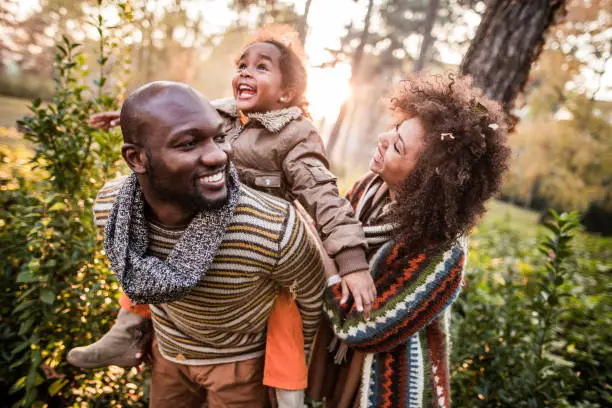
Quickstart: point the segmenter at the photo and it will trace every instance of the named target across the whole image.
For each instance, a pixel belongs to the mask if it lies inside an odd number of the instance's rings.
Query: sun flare
[[[350,64],[338,64],[334,67],[322,68],[308,68],[308,87],[306,93],[307,98],[309,102],[309,110],[314,120],[328,119],[332,119],[336,117],[343,102],[351,97],[351,90],[349,82],[351,74]]]

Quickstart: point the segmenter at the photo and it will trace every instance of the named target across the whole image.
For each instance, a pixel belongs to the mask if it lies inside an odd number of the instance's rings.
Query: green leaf
[[[29,283],[36,282],[39,280],[39,276],[32,275],[29,270],[24,270],[26,271],[21,271],[17,276],[17,283]]]
[[[19,313],[21,311],[29,307],[35,303],[35,301],[33,300],[28,300],[20,304],[13,310],[13,314]]]
[[[14,356],[20,353],[26,349],[30,347],[30,342],[26,341],[21,343],[11,351],[12,355]]]
[[[57,202],[51,206],[48,210],[49,212],[53,212],[67,209],[68,208],[66,204],[62,202]]]
[[[58,379],[55,381],[49,386],[48,391],[51,396],[55,396],[66,384],[68,384],[69,380],[65,379]]]
[[[23,293],[21,294],[17,300],[17,303],[19,303],[29,296],[29,295],[37,289],[38,289],[38,286],[33,286],[28,289]]]
[[[18,334],[22,336],[28,333],[35,321],[35,319],[31,317],[21,324],[20,329]],[[26,345],[28,345],[27,342]]]
[[[49,305],[53,304],[56,298],[55,293],[48,288],[42,288],[40,292],[40,297],[41,301]]]
[[[9,395],[11,395],[21,390],[25,385],[26,376],[19,378],[11,387],[9,390]]]

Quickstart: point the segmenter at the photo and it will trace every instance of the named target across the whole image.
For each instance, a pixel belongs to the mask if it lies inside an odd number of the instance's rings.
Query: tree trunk
[[[364,21],[364,27],[360,37],[360,41],[353,55],[351,66],[351,77],[350,82],[352,88],[360,70],[365,46],[368,40],[372,13],[373,12],[374,0],[369,0],[368,7]],[[330,133],[327,146],[327,153],[329,157],[332,157],[333,150],[338,140],[342,125],[346,116],[349,100],[343,102],[339,112],[338,116]]]
[[[437,14],[440,4],[440,0],[430,0],[428,6],[425,19],[423,36],[418,60],[416,62],[413,68],[413,72],[418,72],[423,69],[430,56],[434,40],[432,33]]]
[[[561,17],[565,15],[565,0],[531,0],[527,1],[507,0],[489,0],[486,11],[460,67],[460,73],[472,76],[475,85],[481,88],[487,96],[499,102],[507,113],[511,111],[514,101],[526,84],[531,65],[538,57],[543,47],[547,30]]]
[[[312,0],[307,0],[305,6],[303,15],[302,15],[298,29],[298,32],[299,38],[302,44],[302,46],[305,46],[305,43],[308,30],[308,25],[307,20]]]

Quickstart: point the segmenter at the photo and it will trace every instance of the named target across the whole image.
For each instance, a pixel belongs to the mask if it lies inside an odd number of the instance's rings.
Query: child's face
[[[252,44],[245,49],[237,64],[237,70],[232,81],[233,92],[238,109],[244,112],[263,112],[286,107],[291,96],[289,90],[283,89],[282,84],[282,73],[280,67],[281,52],[275,45],[261,42]]]

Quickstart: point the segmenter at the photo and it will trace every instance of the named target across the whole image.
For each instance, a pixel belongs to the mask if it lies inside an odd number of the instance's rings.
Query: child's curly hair
[[[260,28],[242,49],[243,52],[249,46],[256,43],[268,43],[277,47],[281,53],[281,57],[279,62],[282,75],[282,86],[286,88],[292,88],[295,92],[295,96],[290,102],[290,106],[296,106],[300,108],[306,116],[309,116],[308,107],[308,103],[306,99],[307,77],[307,73],[304,61],[305,57],[304,50],[298,34],[289,25],[271,24]]]
[[[499,190],[503,175],[507,168],[510,152],[506,138],[506,116],[499,105],[484,96],[480,90],[472,87],[471,79],[450,74],[445,78],[439,75],[413,74],[404,80],[391,101],[391,107],[399,123],[407,119],[417,117],[421,120],[425,130],[425,148],[416,166],[402,186],[391,214],[392,219],[401,221],[397,230],[397,238],[405,243],[407,251],[411,253],[423,250],[435,249],[446,250],[459,236],[467,234],[485,211],[484,202]]]

